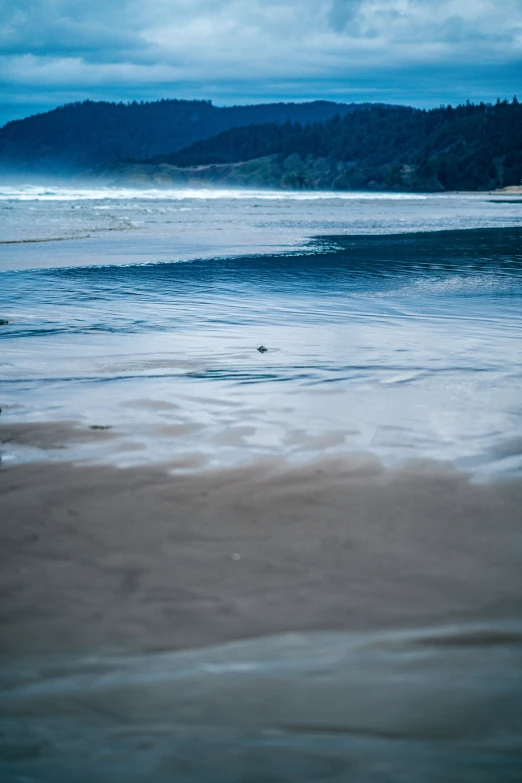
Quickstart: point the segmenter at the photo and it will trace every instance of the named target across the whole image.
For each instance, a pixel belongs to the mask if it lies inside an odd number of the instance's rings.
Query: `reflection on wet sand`
[[[516,781],[521,762],[522,632],[519,622],[522,591],[519,532],[522,485],[519,479],[478,485],[447,465],[419,461],[393,470],[385,468],[372,456],[322,462],[301,468],[267,460],[249,468],[179,474],[155,466],[124,470],[53,463],[7,467],[0,472],[2,606],[3,691],[0,700],[2,736],[0,769],[5,780],[149,781],[294,781],[397,780]]]

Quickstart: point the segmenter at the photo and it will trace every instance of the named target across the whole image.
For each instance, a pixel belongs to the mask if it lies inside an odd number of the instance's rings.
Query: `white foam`
[[[283,191],[205,188],[167,189],[143,189],[112,187],[72,187],[60,186],[50,187],[35,185],[24,185],[18,186],[0,185],[0,200],[31,201],[119,200],[165,200],[169,201],[230,199],[237,200],[300,201],[333,200],[424,200],[429,197],[424,194],[317,191]],[[449,197],[445,194],[437,197]]]

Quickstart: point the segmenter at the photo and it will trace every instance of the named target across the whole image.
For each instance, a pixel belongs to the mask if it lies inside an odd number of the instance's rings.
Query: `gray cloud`
[[[73,98],[150,98],[158,96],[205,97],[228,103],[250,100],[328,97],[349,100],[378,100],[429,104],[470,97],[489,98],[512,94],[522,71],[522,6],[518,0],[117,0],[0,0],[0,82],[4,96],[4,113],[20,113],[22,105],[52,106]],[[484,66],[495,67],[496,78],[486,72]]]
[[[356,19],[360,4],[359,0],[332,0],[331,6],[329,12],[328,18],[330,26],[337,32],[344,32],[349,22],[350,24],[350,32],[352,36],[359,28],[354,25],[356,25]]]

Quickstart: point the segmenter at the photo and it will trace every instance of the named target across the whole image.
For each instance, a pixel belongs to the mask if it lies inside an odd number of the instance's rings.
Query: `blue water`
[[[77,444],[49,455],[109,461],[123,466],[151,461],[202,467],[238,464],[275,455],[301,462],[321,455],[373,451],[388,464],[418,457],[448,460],[478,476],[521,473],[522,428],[520,335],[522,316],[522,202],[504,203],[491,197],[376,197],[258,194],[129,197],[129,193],[103,194],[23,191],[0,200],[9,219],[3,227],[0,315],[10,323],[1,328],[0,389],[3,421],[72,421],[82,429],[95,425],[111,427],[118,440]],[[10,443],[2,446],[3,461],[32,459],[36,451]]]

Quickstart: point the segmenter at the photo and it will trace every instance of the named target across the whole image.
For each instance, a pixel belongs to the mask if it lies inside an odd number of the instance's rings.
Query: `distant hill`
[[[372,107],[306,125],[298,122],[274,123],[234,128],[148,163],[163,164],[162,177],[168,178],[168,165],[179,179],[179,168],[191,167],[193,177],[200,177],[233,183],[249,174],[248,185],[256,184],[256,177],[260,177],[260,184],[292,188],[322,188],[420,191],[483,190],[522,184],[522,105],[514,98],[512,103],[498,101],[496,105],[472,104],[428,110],[422,110],[405,107]],[[259,161],[247,167],[235,165],[247,161]]]
[[[516,99],[491,105],[475,104],[426,110],[378,104],[342,104],[325,101],[217,107],[209,101],[164,100],[147,103],[116,103],[85,101],[9,123],[0,129],[0,175],[102,176],[105,181],[147,186],[210,185],[287,188],[404,191],[486,190],[522,184],[522,107]]]
[[[161,100],[156,102],[113,103],[88,101],[66,105],[51,111],[8,123],[0,129],[0,173],[23,172],[75,174],[122,161],[132,161],[170,153],[231,128],[253,124],[296,122],[306,124],[325,120],[337,114],[343,116],[348,112],[360,109],[362,105],[317,101],[306,103],[277,103],[248,106],[218,107],[207,101]]]

